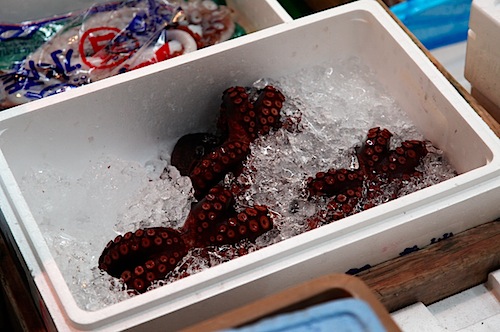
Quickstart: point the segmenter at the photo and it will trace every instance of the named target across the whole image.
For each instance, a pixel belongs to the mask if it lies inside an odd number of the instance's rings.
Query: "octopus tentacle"
[[[310,176],[307,180],[307,188],[311,196],[326,196],[328,197],[345,192],[347,189],[361,187],[365,176],[363,172],[359,170],[335,169],[330,169],[326,172],[318,172],[314,178]]]
[[[214,245],[235,244],[243,239],[247,239],[253,242],[259,236],[273,227],[267,207],[258,205],[246,208],[240,212],[235,211],[233,193],[229,190],[220,185],[212,188],[202,201],[196,204],[191,211],[183,227],[185,241],[191,246],[198,247],[202,247]]]
[[[256,123],[256,116],[253,104],[249,100],[249,95],[244,87],[237,86],[226,89],[223,94],[221,109],[221,121],[219,125],[223,132],[227,131],[228,137],[233,140],[239,140],[249,142],[249,143],[255,139],[256,135],[255,129]]]
[[[424,142],[415,140],[409,140],[404,142],[393,151],[389,155],[386,162],[379,167],[381,169],[377,172],[382,172],[387,173],[390,179],[400,178],[407,181],[410,177],[422,175],[415,168],[420,164],[420,160],[427,154],[427,149]]]
[[[99,259],[99,268],[105,271],[112,276],[123,279],[128,286],[140,292],[144,291],[155,280],[163,279],[177,264],[186,254],[188,249],[179,231],[171,228],[161,227],[155,227],[153,228],[141,229],[118,236],[107,244]]]
[[[399,186],[402,182],[422,175],[416,168],[427,153],[425,142],[414,140],[406,140],[394,150],[390,150],[390,140],[393,135],[389,130],[376,127],[370,129],[362,145],[356,151],[360,169],[355,170],[337,169],[331,169],[326,172],[318,172],[315,177],[309,177],[305,183],[310,197],[325,196],[330,198],[326,208],[321,210],[307,221],[311,229],[343,218],[354,213],[358,210],[365,210],[374,206],[378,197],[385,197],[385,199],[396,199]],[[361,200],[365,203],[360,204]]]
[[[257,98],[253,103],[249,100],[250,96],[245,88],[240,86],[231,87],[225,90],[223,94],[218,125],[219,131],[225,134],[234,140],[243,140],[252,142],[259,136],[268,134],[271,130],[280,128],[282,124],[280,112],[285,98],[283,94],[275,88],[269,85],[257,92]]]
[[[245,142],[235,141],[227,141],[220,146],[214,149],[209,153],[203,157],[193,169],[189,176],[191,178],[196,198],[200,198],[212,187],[221,181],[228,172],[233,172],[238,173],[242,162],[247,156],[249,152],[249,146]]]
[[[316,228],[323,225],[339,220],[355,213],[357,206],[363,195],[361,186],[353,189],[348,189],[343,193],[335,195],[328,203],[327,206],[315,215],[307,220],[308,225],[310,229]]]
[[[260,91],[257,99],[254,104],[256,121],[257,136],[268,134],[272,129],[277,129],[282,126],[282,122],[280,118],[280,111],[283,106],[285,99],[284,95],[278,90],[272,86],[267,86]]]
[[[181,137],[176,144],[171,155],[171,164],[176,166],[182,176],[189,176],[198,163],[199,164],[202,158],[215,148],[221,145],[222,142],[218,136],[207,133],[196,133],[192,134],[188,134]]]
[[[378,127],[370,129],[362,146],[357,151],[357,156],[361,169],[364,169],[366,174],[376,173],[377,165],[381,163],[387,156],[389,152],[390,139],[393,135],[389,130]]]

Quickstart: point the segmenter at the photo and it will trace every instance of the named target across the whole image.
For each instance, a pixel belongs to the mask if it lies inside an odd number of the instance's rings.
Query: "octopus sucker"
[[[384,199],[395,199],[402,183],[414,177],[418,177],[422,175],[417,169],[422,159],[427,153],[426,143],[418,140],[406,140],[393,150],[390,150],[390,140],[393,135],[389,130],[378,127],[369,129],[363,144],[355,150],[359,165],[359,169],[330,169],[325,172],[318,172],[315,177],[310,177],[305,181],[310,200],[322,197],[330,199],[326,207],[307,220],[310,229],[316,228],[324,224],[330,223],[348,216],[358,211],[365,210],[374,206],[378,197],[387,197]]]

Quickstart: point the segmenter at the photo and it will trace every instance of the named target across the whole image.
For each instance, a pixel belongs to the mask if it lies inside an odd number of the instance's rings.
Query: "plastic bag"
[[[0,70],[0,110],[71,89],[111,76],[139,68],[227,40],[235,34],[236,28],[230,8],[211,1],[149,0],[129,0],[120,2],[97,4],[86,10],[43,21],[22,23],[18,25],[0,25]],[[10,52],[10,48],[16,48],[18,52]]]
[[[428,49],[433,49],[439,47],[466,40],[467,38],[468,25],[472,0],[408,0],[391,7],[391,10]]]

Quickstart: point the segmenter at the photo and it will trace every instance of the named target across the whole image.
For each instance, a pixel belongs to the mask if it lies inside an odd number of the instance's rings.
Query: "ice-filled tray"
[[[500,142],[469,105],[382,7],[374,1],[359,1],[294,21],[288,22],[202,50],[88,85],[75,90],[16,107],[0,113],[0,163],[2,226],[18,248],[32,279],[33,294],[43,300],[46,320],[52,320],[58,329],[78,330],[159,329],[177,330],[288,287],[321,275],[376,264],[406,252],[408,248],[422,247],[440,238],[492,220],[500,215],[500,208],[496,201],[500,193]],[[85,211],[86,201],[104,188],[97,186],[90,191],[76,191],[83,201],[73,207],[65,195],[74,187],[62,187],[60,202],[47,199],[34,170],[56,174],[42,179],[63,184],[70,178],[79,179],[88,169],[105,168],[106,155],[143,165],[156,156],[169,153],[177,139],[184,134],[209,130],[217,115],[222,91],[233,85],[249,86],[263,78],[277,79],[320,64],[328,64],[342,75],[331,72],[332,77],[349,79],[349,70],[342,72],[339,66],[353,64],[356,68],[366,68],[376,79],[376,83],[351,93],[352,102],[365,93],[379,94],[374,85],[386,91],[421,135],[440,150],[458,173],[455,177],[316,229],[292,237],[243,256],[137,296],[97,308],[91,305],[82,308],[81,299],[72,292],[74,284],[83,285],[77,273],[68,280],[67,269],[77,259],[89,258],[95,266],[76,265],[78,269],[95,268],[105,242],[113,238],[116,218],[105,217],[109,211]],[[66,243],[82,244],[85,252],[62,262]],[[65,209],[77,217],[64,220],[51,218],[53,211]],[[58,248],[53,249],[54,234],[60,231]],[[383,111],[380,105],[374,105],[372,114]],[[136,174],[131,166],[123,175]],[[357,121],[348,129],[356,132]],[[100,197],[105,206],[109,197]],[[33,188],[40,189],[39,195],[33,194]],[[383,124],[392,125],[387,116]],[[333,116],[342,110],[330,110]]]

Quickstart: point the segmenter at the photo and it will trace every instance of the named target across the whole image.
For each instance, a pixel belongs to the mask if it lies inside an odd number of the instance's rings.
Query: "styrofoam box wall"
[[[465,70],[465,76],[472,86],[476,90],[500,110],[500,45],[499,41],[500,31],[500,1],[496,0],[474,0],[472,4],[469,26],[466,55]],[[496,110],[496,114],[492,109],[493,115],[498,121],[500,118],[500,112]]]
[[[376,1],[362,0],[267,29],[202,50],[0,113],[0,154],[1,206],[10,232],[30,270],[35,284],[59,329],[92,330],[145,329],[176,330],[295,284],[327,273],[343,272],[352,267],[378,263],[397,256],[406,247],[427,245],[430,239],[448,232],[456,233],[500,216],[500,179],[500,141],[461,96],[381,6]],[[67,287],[16,182],[30,167],[49,161],[58,168],[77,173],[102,154],[111,154],[127,160],[146,161],[161,148],[173,145],[178,137],[187,133],[207,130],[206,125],[216,117],[221,91],[231,85],[250,85],[261,77],[278,77],[327,60],[334,61],[355,55],[371,68],[383,86],[399,103],[426,137],[442,150],[461,174],[455,178],[303,234],[114,305],[90,313],[78,308]],[[114,221],[100,221],[99,227],[112,229]]]

